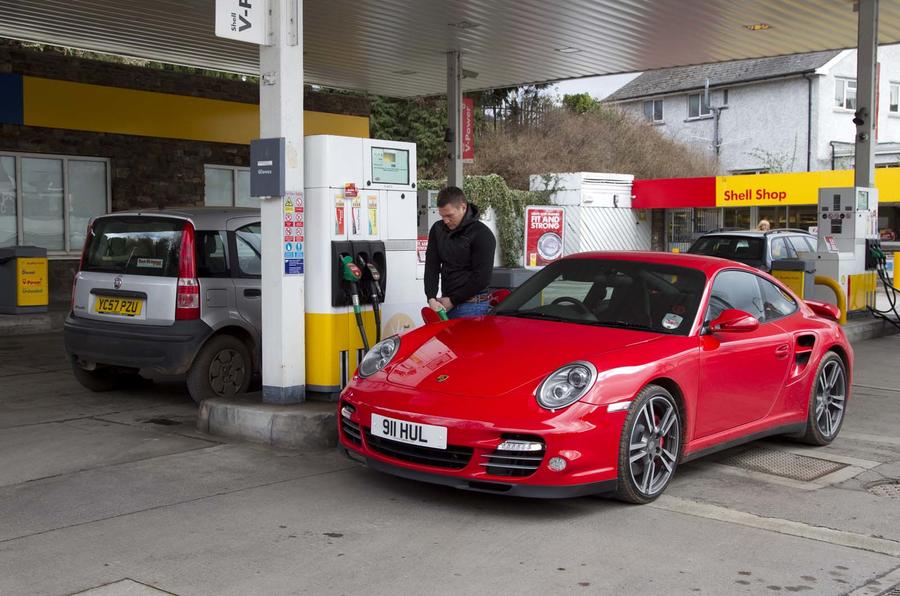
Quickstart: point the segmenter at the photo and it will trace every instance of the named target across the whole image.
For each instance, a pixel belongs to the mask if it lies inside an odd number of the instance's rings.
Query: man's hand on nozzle
[[[449,297],[442,297],[437,299],[443,307],[447,311],[451,310],[454,306],[452,302]]]
[[[435,311],[439,311],[444,309],[444,307],[438,299],[432,298],[428,302],[428,306]]]

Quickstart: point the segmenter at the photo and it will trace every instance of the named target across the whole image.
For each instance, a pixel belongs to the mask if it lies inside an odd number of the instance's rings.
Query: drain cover
[[[896,480],[889,480],[891,481],[881,482],[868,486],[867,490],[871,493],[877,496],[887,497],[900,498],[900,481]],[[898,591],[898,595],[900,595],[900,591]]]
[[[722,458],[719,463],[749,470],[770,474],[801,481],[811,481],[846,467],[848,465],[763,447],[753,447],[742,452]]]

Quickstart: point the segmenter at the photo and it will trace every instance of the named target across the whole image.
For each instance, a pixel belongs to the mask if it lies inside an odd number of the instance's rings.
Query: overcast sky
[[[588,93],[596,99],[602,99],[635,78],[641,73],[633,73],[574,79],[560,82],[555,85],[556,91],[560,97],[567,94]]]

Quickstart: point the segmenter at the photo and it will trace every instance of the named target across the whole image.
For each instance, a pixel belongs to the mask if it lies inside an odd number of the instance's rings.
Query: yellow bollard
[[[836,281],[829,277],[816,275],[813,282],[818,285],[823,285],[830,288],[834,292],[836,299],[838,308],[840,312],[840,317],[838,322],[842,325],[846,324],[847,320],[847,309],[846,298],[842,286]]]

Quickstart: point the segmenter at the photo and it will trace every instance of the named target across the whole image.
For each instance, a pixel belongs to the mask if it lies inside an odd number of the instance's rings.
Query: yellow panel
[[[240,144],[249,144],[250,140],[259,136],[259,105],[236,102],[29,77],[23,77],[24,125],[43,127]],[[367,117],[353,116],[308,111],[304,113],[305,135],[324,134],[363,137],[369,136],[369,122]]]
[[[819,189],[825,187],[846,187],[853,186],[854,180],[853,171],[849,170],[812,172],[727,176],[716,177],[716,205],[722,207],[743,207],[763,205],[817,205]],[[878,168],[875,176],[880,202],[900,202],[900,168]]]
[[[17,306],[47,306],[49,302],[48,279],[48,262],[46,258],[16,258]]]
[[[340,353],[348,350],[349,378],[358,366],[356,354],[363,346],[356,323],[355,317],[352,312],[340,314],[305,313],[306,331],[306,385],[329,387],[340,387]],[[370,346],[375,343],[376,333],[374,314],[370,311],[363,311],[363,320]]]
[[[848,276],[848,311],[865,310],[872,302],[873,295],[877,288],[877,285],[874,272],[868,272],[859,274],[852,274]]]
[[[791,289],[799,298],[804,299],[804,271],[792,271],[774,270],[770,273]]]

